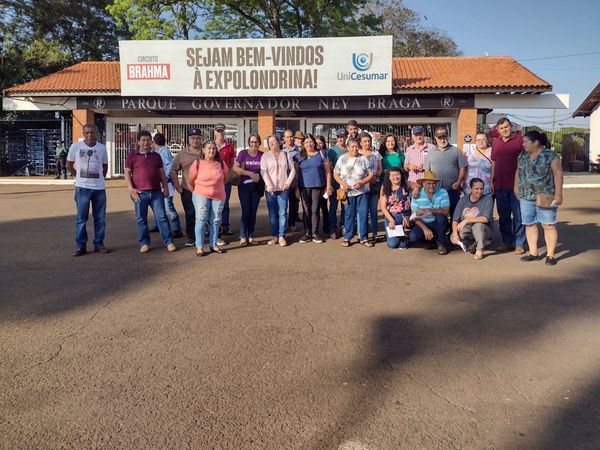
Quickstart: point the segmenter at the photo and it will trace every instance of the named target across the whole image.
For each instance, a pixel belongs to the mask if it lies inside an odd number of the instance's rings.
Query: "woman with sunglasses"
[[[254,238],[257,212],[260,200],[264,192],[264,184],[260,176],[261,164],[261,160],[263,156],[263,152],[259,150],[261,139],[258,134],[251,134],[248,139],[248,148],[239,152],[235,160],[233,170],[241,178],[238,187],[238,194],[242,212],[240,226],[240,246],[244,247],[248,245],[257,245],[258,243]]]

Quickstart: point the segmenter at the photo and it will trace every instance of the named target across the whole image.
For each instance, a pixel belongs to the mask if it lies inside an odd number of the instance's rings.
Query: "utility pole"
[[[556,118],[555,120],[556,114],[556,109],[553,109],[552,129],[552,133],[551,146],[553,151],[555,147],[554,142],[556,127]]]

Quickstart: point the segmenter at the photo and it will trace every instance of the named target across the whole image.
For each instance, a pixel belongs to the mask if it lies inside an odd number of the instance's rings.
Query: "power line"
[[[600,51],[595,51],[593,52],[589,52],[572,54],[543,57],[536,58],[520,59],[516,61],[520,61],[518,62],[533,61],[544,60],[555,59],[572,57],[590,55],[596,54],[600,54]]]

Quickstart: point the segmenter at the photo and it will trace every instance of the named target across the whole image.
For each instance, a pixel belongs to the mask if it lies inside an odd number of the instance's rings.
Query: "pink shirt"
[[[414,144],[408,147],[405,157],[405,164],[418,165],[423,165],[424,163],[425,157],[429,151],[436,149],[432,144],[426,143],[423,150],[419,150]],[[417,182],[417,180],[423,178],[424,174],[424,170],[418,173],[411,170],[409,171],[408,180],[410,182]]]
[[[296,175],[295,167],[288,152],[285,150],[280,151],[278,160],[275,159],[272,152],[266,152],[261,159],[260,164],[262,177],[265,183],[265,187],[267,191],[283,191],[285,183],[289,187],[292,183]]]
[[[189,171],[189,177],[192,178],[197,174],[195,180],[193,193],[204,197],[216,200],[225,200],[226,197],[224,183],[224,174],[222,165],[218,162],[208,162],[205,160],[201,159],[191,165]]]

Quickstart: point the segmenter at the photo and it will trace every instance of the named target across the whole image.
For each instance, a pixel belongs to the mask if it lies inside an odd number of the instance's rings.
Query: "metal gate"
[[[111,176],[124,176],[124,163],[128,153],[137,148],[137,133],[142,130],[146,130],[154,134],[159,132],[165,135],[167,145],[174,155],[187,145],[187,133],[190,128],[199,128],[205,138],[212,138],[215,122],[209,123],[202,121],[176,122],[165,123],[165,120],[145,121],[140,120],[124,121],[121,117],[118,122],[114,122],[110,130],[111,134],[107,139],[111,156]],[[241,135],[239,130],[243,128],[240,123],[225,119],[222,123],[226,126],[225,140],[233,143],[236,149]]]

